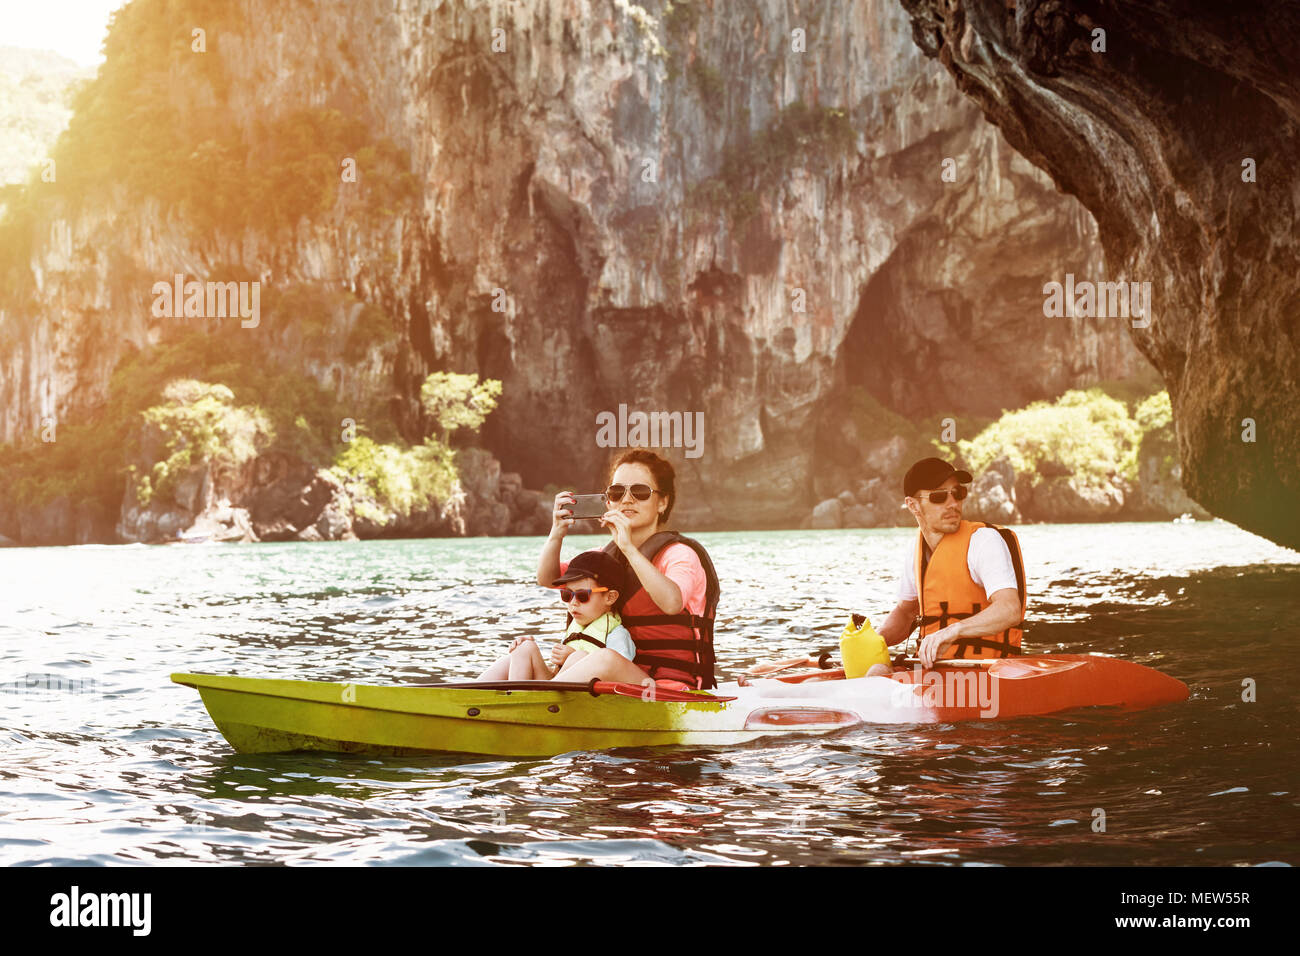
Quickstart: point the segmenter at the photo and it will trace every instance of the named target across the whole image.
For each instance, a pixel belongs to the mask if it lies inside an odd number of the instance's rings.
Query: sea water
[[[1190,701],[1136,714],[1084,711],[1045,717],[960,724],[867,725],[825,736],[761,741],[738,747],[619,750],[522,759],[439,756],[379,759],[319,754],[240,756],[217,733],[195,691],[167,680],[174,670],[364,682],[420,682],[474,677],[522,633],[548,641],[563,629],[563,611],[554,592],[534,584],[540,538],[10,549],[0,559],[0,864],[251,863],[610,863],[1241,864],[1300,861],[1296,641],[1300,618],[1300,556],[1225,523],[1219,522],[1025,526],[1019,529],[1031,595],[1024,641],[1031,652],[1108,653],[1158,668],[1189,683]],[[898,574],[915,531],[886,529],[701,534],[723,581],[718,626],[719,670],[727,677],[758,661],[832,649],[851,610],[882,620],[895,601]],[[563,554],[602,544],[599,538],[573,538]]]

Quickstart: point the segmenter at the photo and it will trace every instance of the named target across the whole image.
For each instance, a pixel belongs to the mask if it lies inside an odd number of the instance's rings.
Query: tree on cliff
[[[442,445],[448,445],[450,433],[460,427],[476,431],[495,408],[502,389],[502,381],[490,379],[479,382],[477,374],[462,374],[436,371],[427,377],[421,388],[421,400],[424,408],[441,430]]]

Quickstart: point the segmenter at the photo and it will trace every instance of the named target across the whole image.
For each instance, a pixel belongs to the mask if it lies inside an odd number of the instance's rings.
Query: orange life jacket
[[[696,552],[706,576],[706,596],[704,614],[700,616],[685,612],[669,616],[651,599],[628,566],[627,572],[635,583],[621,606],[622,623],[632,635],[636,648],[635,663],[656,680],[676,680],[698,689],[711,689],[717,686],[713,642],[713,625],[720,593],[719,580],[708,553],[700,543],[673,530],[655,533],[640,546],[641,553],[652,562],[662,549],[674,543],[686,544]],[[612,541],[603,549],[626,564],[626,560]]]
[[[1027,603],[1024,568],[1017,537],[1011,530],[988,523],[962,520],[956,532],[944,535],[931,556],[919,528],[915,564],[922,638],[959,620],[973,616],[989,605],[984,589],[971,578],[967,561],[971,537],[976,530],[986,526],[998,532],[1007,544],[1015,571],[1022,623]],[[962,637],[944,649],[940,658],[991,658],[1012,656],[1021,653],[1022,629],[1019,622],[996,634],[978,637]]]

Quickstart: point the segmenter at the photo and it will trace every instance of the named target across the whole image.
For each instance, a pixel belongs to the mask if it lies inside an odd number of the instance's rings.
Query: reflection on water
[[[193,691],[167,682],[170,671],[188,670],[329,680],[416,682],[469,677],[487,666],[513,634],[555,635],[564,617],[553,593],[531,583],[539,540],[507,539],[141,548],[63,548],[0,552],[9,599],[0,619],[0,863],[250,862],[530,864],[1079,863],[1253,863],[1297,860],[1295,620],[1300,619],[1300,565],[1295,554],[1218,523],[1029,527],[1020,530],[1032,591],[1027,643],[1036,651],[1114,653],[1185,679],[1194,693],[1187,704],[1130,715],[1085,712],[996,723],[855,728],[824,737],[733,747],[572,753],[544,759],[441,757],[373,759],[327,755],[241,756],[228,749]],[[723,581],[719,657],[728,673],[760,660],[833,646],[847,612],[862,609],[878,620],[891,607],[909,532],[872,531],[704,534]],[[565,554],[602,543],[587,537],[567,545]],[[1252,681],[1256,702],[1241,699]]]

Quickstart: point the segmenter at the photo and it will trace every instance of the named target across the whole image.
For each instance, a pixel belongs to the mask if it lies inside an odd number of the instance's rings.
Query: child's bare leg
[[[893,673],[892,667],[886,664],[875,664],[870,667],[865,676],[879,676],[890,677]]]
[[[476,679],[483,681],[500,681],[508,679],[510,656],[508,655],[498,659]]]
[[[542,657],[541,652],[535,641],[526,641],[509,654],[508,680],[540,680],[549,679],[551,674]]]
[[[587,656],[587,652],[583,651],[575,650],[567,656],[556,674],[554,679],[558,679],[565,673],[566,669],[571,669],[572,666]]]

